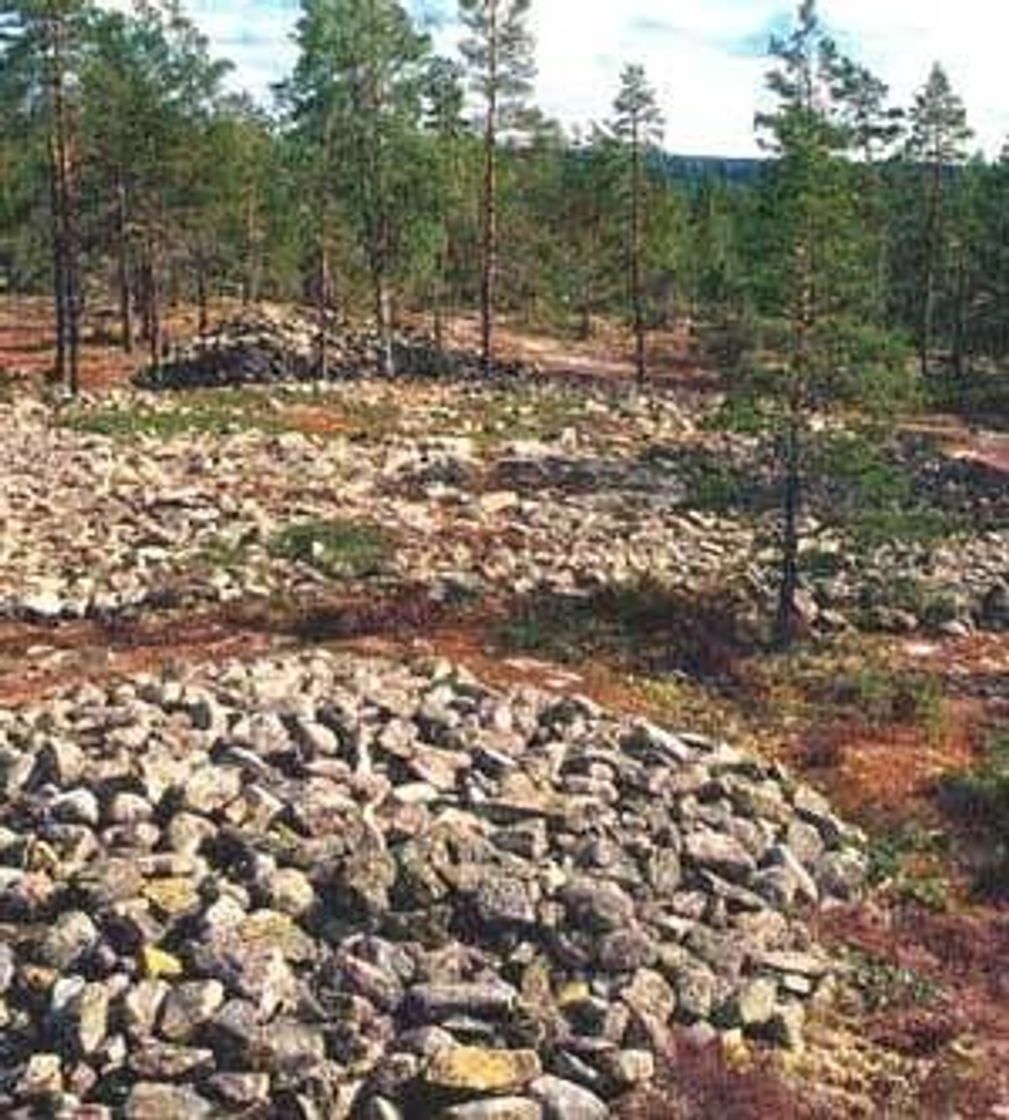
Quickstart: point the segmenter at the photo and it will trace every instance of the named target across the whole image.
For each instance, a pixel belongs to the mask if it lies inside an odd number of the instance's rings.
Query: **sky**
[[[772,32],[788,29],[795,6],[775,0],[533,0],[532,26],[537,40],[537,104],[570,127],[607,119],[622,66],[627,62],[643,63],[659,95],[666,120],[665,148],[678,154],[744,156],[757,153],[752,120],[761,103],[767,44]],[[978,146],[995,155],[1009,131],[1009,96],[1004,89],[1005,41],[1009,26],[1009,7],[997,0],[960,0],[955,4],[933,4],[926,0],[820,0],[820,14],[843,48],[887,81],[897,104],[907,105],[937,59],[942,62],[967,106]],[[236,63],[231,83],[263,98],[294,63],[291,35],[297,13],[297,0],[189,0],[187,10],[211,41],[212,49]],[[459,38],[452,0],[407,0],[415,15],[430,23],[438,49],[450,54]]]

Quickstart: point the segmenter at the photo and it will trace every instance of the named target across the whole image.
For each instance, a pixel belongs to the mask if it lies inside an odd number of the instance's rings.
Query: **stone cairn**
[[[378,374],[380,346],[376,333],[341,329],[334,321],[324,328],[327,354],[325,374],[320,371],[320,325],[308,316],[259,310],[244,313],[185,343],[160,364],[141,371],[134,380],[137,388],[163,390],[251,386],[316,381],[337,381]],[[398,333],[393,347],[396,376],[413,377],[474,378],[483,375],[478,354],[465,351],[442,352],[428,335],[415,329]],[[489,375],[495,379],[533,376],[532,369],[519,362],[497,362]]]
[[[865,873],[858,836],[782,769],[715,741],[608,714],[586,699],[492,690],[444,662],[413,666],[312,653],[94,686],[0,715],[0,1115],[165,1120],[236,1116],[473,1120],[604,1120],[618,1097],[651,1079],[674,1030],[724,1031],[798,1048],[809,999],[829,990],[833,970],[800,918],[802,907],[856,894]]]

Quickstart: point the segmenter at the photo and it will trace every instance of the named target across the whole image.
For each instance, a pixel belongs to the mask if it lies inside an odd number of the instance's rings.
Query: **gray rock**
[[[179,1046],[152,1041],[147,1042],[131,1053],[128,1062],[130,1070],[140,1081],[167,1081],[194,1080],[213,1072],[215,1068],[215,1056],[211,1049]]]
[[[171,989],[164,1003],[159,1026],[160,1034],[170,1042],[186,1042],[205,1024],[211,1019],[224,1003],[225,989],[218,980],[201,980],[182,983]]]
[[[856,900],[865,886],[867,875],[867,866],[863,857],[858,853],[848,850],[827,853],[816,866],[816,880],[821,891],[826,895],[845,900]]]
[[[202,1120],[213,1116],[213,1110],[209,1102],[190,1087],[150,1082],[137,1082],[130,1091],[124,1107],[124,1120]]]
[[[527,884],[517,879],[488,871],[477,892],[475,902],[477,913],[480,921],[489,926],[507,925],[533,925],[536,920],[536,912]]]
[[[564,888],[562,896],[571,921],[576,927],[585,928],[598,933],[611,932],[622,929],[634,920],[635,910],[633,901],[617,884],[603,880],[581,879]]]
[[[654,964],[658,957],[658,950],[655,940],[642,928],[634,926],[616,931],[607,935],[598,941],[596,960],[600,969],[608,973],[629,973]]]
[[[40,946],[39,955],[44,963],[62,972],[68,972],[96,947],[100,936],[99,931],[90,917],[81,911],[67,911],[59,916],[44,937]]]
[[[709,869],[734,881],[744,880],[755,872],[756,864],[753,858],[743,845],[733,837],[726,834],[708,830],[689,833],[684,837],[684,848],[686,856],[696,865]]]
[[[62,1016],[62,1026],[65,1039],[75,1053],[86,1057],[95,1053],[105,1040],[109,1024],[109,994],[106,986],[100,983],[84,984],[78,995],[69,1002]]]
[[[607,1105],[590,1091],[572,1082],[550,1075],[544,1075],[532,1083],[529,1088],[531,1095],[543,1105],[543,1120],[607,1120],[610,1114]]]
[[[407,1000],[407,1012],[415,1022],[434,1023],[458,1015],[498,1018],[509,1014],[518,1003],[518,993],[513,987],[502,982],[483,983],[435,984],[416,985],[409,990]]]
[[[540,1104],[527,1098],[515,1097],[500,1097],[449,1106],[438,1113],[441,1120],[542,1120],[542,1110]]]

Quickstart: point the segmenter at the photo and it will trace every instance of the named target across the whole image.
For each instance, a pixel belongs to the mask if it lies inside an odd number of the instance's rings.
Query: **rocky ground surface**
[[[739,447],[698,430],[694,419],[668,395],[617,394],[601,389],[500,384],[490,389],[459,382],[432,386],[362,382],[315,391],[167,395],[118,393],[58,411],[25,395],[0,406],[0,522],[0,614],[15,618],[110,617],[144,608],[322,593],[409,584],[437,601],[486,596],[505,599],[540,592],[574,596],[651,579],[666,587],[693,591],[730,586],[745,605],[763,607],[772,593],[774,552],[767,544],[771,521],[739,512],[706,513],[693,503],[698,453],[730,460]],[[1009,553],[1004,486],[981,466],[957,463],[921,478],[948,508],[980,510],[975,529],[924,545],[884,546],[869,557],[846,556],[843,542],[813,535],[816,548],[839,558],[832,570],[810,583],[803,601],[811,624],[835,630],[869,617],[873,625],[904,631],[930,621],[958,631],[1007,625]],[[387,543],[364,564],[347,565],[304,535],[333,522],[377,526]],[[285,534],[302,526],[301,549],[285,548]],[[894,598],[894,587],[914,587],[914,595]]]
[[[834,965],[814,944],[796,908],[857,895],[866,871],[857,836],[813,791],[730,745],[610,715],[588,700],[489,689],[444,662],[414,666],[312,653],[78,689],[45,703],[0,712],[0,1021],[0,1108],[4,1115],[60,1115],[159,1118],[236,1115],[269,1103],[288,1116],[361,1116],[582,1119],[609,1116],[610,1101],[649,1079],[676,1023],[802,1047],[805,1005],[828,990]]]

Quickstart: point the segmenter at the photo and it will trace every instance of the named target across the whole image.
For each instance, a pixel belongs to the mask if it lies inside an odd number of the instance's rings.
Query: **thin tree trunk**
[[[53,214],[55,324],[56,328],[56,376],[62,384],[72,386],[75,363],[74,356],[73,305],[74,301],[73,278],[70,263],[69,197],[68,174],[67,123],[65,110],[63,25],[59,16],[50,10],[46,24],[49,54],[48,61],[48,78],[51,119],[50,136],[51,195]]]
[[[432,295],[433,307],[433,330],[435,345],[438,352],[443,354],[445,347],[445,294],[446,288],[445,277],[447,269],[446,261],[448,256],[448,251],[444,243],[438,253],[435,269],[435,277]]]
[[[807,229],[796,251],[797,300],[795,310],[795,338],[783,449],[782,510],[780,574],[774,639],[780,648],[787,649],[794,644],[798,631],[797,595],[800,582],[800,518],[802,502],[802,425],[806,378],[808,374],[810,335],[814,319],[811,249],[813,242],[812,230]]]
[[[638,383],[643,385],[647,376],[642,268],[641,197],[642,193],[641,172],[641,148],[638,126],[635,122],[632,141],[631,258],[631,274],[635,344],[635,366]]]
[[[587,341],[591,339],[593,333],[592,327],[591,298],[587,288],[583,292],[579,315],[579,325],[578,336],[581,341]]]
[[[799,518],[801,506],[801,469],[800,409],[797,400],[793,399],[790,404],[785,436],[782,511],[781,568],[775,630],[776,644],[784,650],[793,645],[797,635],[797,618],[796,599],[799,586]]]
[[[392,378],[396,372],[393,346],[392,301],[383,266],[380,264],[375,267],[374,281],[375,315],[379,339],[380,359],[380,368],[383,375]]]
[[[939,250],[939,226],[942,184],[941,178],[942,170],[938,163],[932,167],[932,181],[929,195],[925,244],[925,264],[922,291],[922,302],[919,345],[919,360],[922,379],[926,379],[929,375],[936,299],[936,260]]]
[[[259,293],[258,229],[256,220],[257,202],[255,188],[251,187],[246,196],[245,231],[245,260],[242,285],[242,301],[245,308],[258,301]]]
[[[326,207],[324,203],[319,242],[319,273],[317,291],[318,337],[318,377],[324,381],[328,372],[329,359],[328,348],[328,310],[330,287],[330,272],[328,246],[328,223],[325,216]]]
[[[209,325],[208,288],[207,277],[206,258],[201,248],[196,255],[196,278],[198,313],[198,332],[202,335],[207,333]]]
[[[52,225],[54,326],[56,351],[55,376],[60,383],[65,383],[67,371],[67,299],[63,205],[61,197],[61,177],[58,167],[58,155],[54,127],[50,141],[50,193]]]
[[[59,15],[51,15],[52,65],[52,86],[58,188],[63,294],[62,306],[64,347],[62,377],[74,396],[79,392],[79,354],[82,301],[79,272],[80,247],[76,217],[76,203],[69,116],[65,87],[65,27]]]
[[[498,56],[499,50],[497,21],[498,11],[496,2],[489,4],[487,100],[487,114],[484,139],[485,158],[483,191],[484,197],[481,298],[481,362],[483,374],[489,375],[493,361],[494,319],[497,271],[497,139],[498,93]]]
[[[925,272],[923,287],[919,345],[919,362],[922,379],[927,379],[930,371],[930,357],[934,316],[935,294],[935,281],[931,260],[928,261]]]
[[[68,161],[66,206],[67,218],[67,264],[69,315],[68,320],[68,354],[69,360],[68,381],[71,394],[76,396],[80,389],[80,346],[83,309],[83,292],[80,273],[80,243],[78,221],[76,185],[74,181],[72,165]]]
[[[147,288],[149,331],[149,350],[152,367],[159,368],[162,355],[162,335],[161,302],[157,234],[150,234],[147,249]]]
[[[132,307],[133,299],[129,263],[128,232],[128,201],[126,188],[121,176],[117,178],[116,195],[116,220],[117,262],[121,335],[121,344],[125,353],[132,354],[134,346]]]

